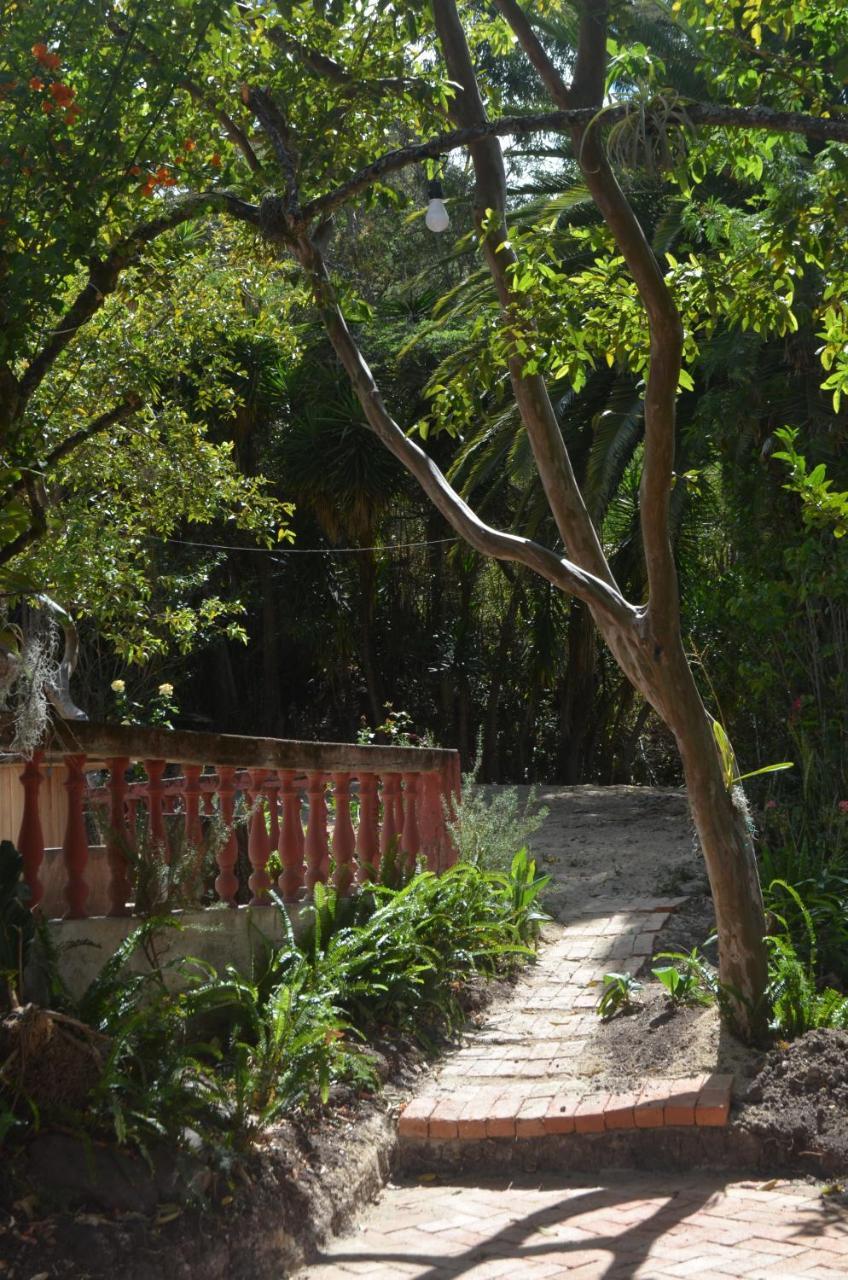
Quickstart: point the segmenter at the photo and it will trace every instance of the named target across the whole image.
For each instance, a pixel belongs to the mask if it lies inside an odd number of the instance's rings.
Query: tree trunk
[[[707,868],[717,920],[720,981],[727,997],[725,1010],[734,1029],[746,1040],[755,1040],[764,1035],[767,1011],[763,997],[768,972],[763,902],[752,830],[743,791],[739,785],[728,787],[714,734],[713,722],[704,707],[681,645],[672,660],[671,699],[665,718],[674,735],[681,756],[689,804]]]

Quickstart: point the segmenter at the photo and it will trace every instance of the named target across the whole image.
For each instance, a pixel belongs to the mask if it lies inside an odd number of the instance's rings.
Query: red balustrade
[[[335,865],[335,886],[339,893],[346,894],[350,891],[354,878],[351,864],[355,848],[355,837],[350,810],[350,775],[346,773],[334,773],[333,778],[334,790],[335,816],[333,832],[333,854]]]
[[[394,772],[390,772],[383,775],[382,784],[382,807],[383,811],[380,835],[380,854],[385,855],[395,842],[399,841],[402,831],[402,802],[400,798],[400,775]],[[400,821],[398,811],[401,810]]]
[[[249,770],[250,784],[249,799],[251,806],[248,843],[248,857],[253,869],[248,881],[252,894],[249,905],[266,905],[270,900],[268,894],[271,882],[267,867],[271,849],[266,822],[265,808],[263,790],[266,779],[266,770]]]
[[[24,764],[21,775],[24,797],[19,843],[33,904],[54,915],[63,911],[52,888],[45,899],[42,886],[45,853],[40,810],[44,761],[62,761],[66,770],[67,815],[63,848],[65,914],[73,919],[85,916],[90,887],[109,915],[126,915],[133,911],[134,865],[137,857],[169,859],[182,848],[201,854],[214,834],[217,868],[213,889],[219,901],[233,907],[246,902],[258,907],[269,903],[272,881],[268,866],[271,851],[278,852],[281,868],[276,886],[286,901],[295,900],[331,879],[343,895],[370,880],[390,847],[410,869],[421,856],[432,871],[444,870],[455,858],[444,820],[455,812],[460,771],[456,753],[439,750],[301,743],[74,723],[72,740],[49,747]],[[247,883],[241,883],[238,871],[240,842],[251,865]],[[105,842],[105,860],[89,859],[89,840]],[[301,813],[304,795],[308,803],[305,832]],[[109,873],[105,885],[90,877]],[[332,810],[328,816],[328,787],[332,787]]]
[[[235,800],[235,769],[231,767],[224,767],[219,770],[218,791],[220,820],[226,833],[226,837],[217,853],[216,858],[219,873],[215,881],[215,890],[219,900],[232,907],[236,905],[235,897],[239,887],[238,879],[234,873],[238,852],[236,835],[233,824]]]
[[[380,855],[377,788],[377,777],[371,773],[362,773],[359,778],[359,821],[356,839],[356,852],[358,868],[356,878],[358,883],[362,884],[371,878],[379,863]]]
[[[417,819],[418,777],[416,773],[407,772],[403,774],[404,792],[404,819],[401,842],[402,850],[406,854],[408,868],[414,867],[420,846],[419,824]]]
[[[67,774],[65,785],[68,797],[68,807],[63,852],[67,878],[65,893],[68,906],[65,916],[72,919],[84,918],[88,887],[84,878],[88,859],[88,844],[84,808],[84,798],[86,783],[84,768],[87,756],[81,754],[65,755]]]

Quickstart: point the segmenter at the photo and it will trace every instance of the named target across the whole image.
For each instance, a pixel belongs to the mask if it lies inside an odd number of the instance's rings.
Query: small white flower
[[[169,683],[163,683],[158,688],[158,693],[164,697],[171,697],[174,692],[174,686]]]
[[[125,681],[120,679],[116,679],[111,684],[112,691],[119,694],[124,693],[126,688]]]

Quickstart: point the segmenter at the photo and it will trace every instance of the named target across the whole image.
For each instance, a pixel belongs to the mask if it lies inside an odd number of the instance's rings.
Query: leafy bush
[[[480,752],[471,770],[462,778],[462,797],[453,819],[448,821],[449,832],[456,846],[460,860],[477,866],[504,871],[510,868],[515,851],[526,846],[530,838],[541,826],[550,811],[539,804],[535,789],[531,788],[523,804],[516,787],[485,788],[476,781],[480,768]]]

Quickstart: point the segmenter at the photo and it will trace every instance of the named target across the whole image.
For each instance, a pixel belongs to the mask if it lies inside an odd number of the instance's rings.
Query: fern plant
[[[815,979],[817,951],[817,938],[812,915],[795,887],[782,880],[775,880],[769,887],[770,895],[779,887],[791,900],[806,931],[807,959],[801,959],[784,917],[775,916],[785,932],[766,937],[770,959],[767,995],[771,1008],[771,1028],[785,1039],[794,1039],[811,1029],[833,1027],[848,1028],[848,997],[832,988],[817,991]]]

